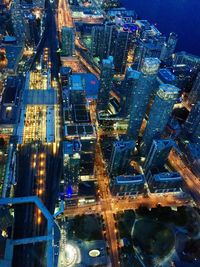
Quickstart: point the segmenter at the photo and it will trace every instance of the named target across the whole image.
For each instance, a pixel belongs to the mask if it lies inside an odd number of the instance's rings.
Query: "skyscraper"
[[[115,67],[115,71],[122,74],[125,72],[128,55],[128,52],[134,47],[135,38],[137,27],[124,28],[119,25],[115,25],[117,24],[112,22],[108,22],[103,26],[94,26],[92,30],[92,45],[91,47],[93,55],[99,56],[101,60],[110,56],[113,56],[114,63]]]
[[[98,56],[102,55],[103,51],[103,47],[104,31],[104,25],[97,25],[92,28],[92,38],[91,51],[93,56]]]
[[[169,139],[160,139],[156,140],[153,140],[151,147],[147,156],[146,159],[144,166],[145,171],[146,173],[149,169],[156,168],[162,168],[167,160],[167,159],[172,148],[176,146],[176,144],[173,140]]]
[[[125,173],[129,164],[131,160],[131,154],[135,146],[135,142],[133,141],[116,141],[113,145],[110,161],[109,166],[109,173],[113,176],[117,176]]]
[[[25,35],[25,39],[26,43],[30,46],[36,46],[39,40],[40,35],[40,31],[38,25],[37,27],[37,23],[36,16],[31,13],[29,14],[24,16],[24,23]]]
[[[165,84],[161,84],[163,85],[160,85],[150,112],[149,117],[143,138],[142,150],[145,154],[149,149],[153,140],[153,139],[157,139],[160,138],[166,126],[171,114],[174,105],[178,97],[179,93],[179,88],[175,87],[176,86]]]
[[[146,58],[144,61],[141,72],[141,75],[139,79],[136,87],[133,93],[130,105],[130,118],[128,128],[128,134],[132,139],[137,140],[142,123],[143,119],[144,119],[147,108],[151,94],[154,88],[156,79],[156,75],[158,71],[160,63],[159,59],[155,58]]]
[[[18,44],[24,44],[25,35],[24,32],[24,24],[23,13],[23,9],[22,9],[20,4],[20,0],[15,0],[12,5],[11,10],[12,23],[15,37],[16,37]]]
[[[116,27],[115,23],[109,22],[105,24],[104,31],[104,37],[102,41],[103,43],[103,50],[100,56],[101,59],[108,58],[106,57],[113,56],[114,54],[115,45],[116,35]]]
[[[173,65],[186,65],[191,68],[193,68],[197,70],[199,69],[200,65],[200,57],[192,54],[190,54],[184,51],[176,53],[174,58],[173,61]]]
[[[103,60],[102,64],[102,68],[101,72],[99,90],[97,103],[97,107],[98,111],[102,110],[106,110],[108,106],[109,100],[109,94],[111,89],[113,76],[113,66],[114,68],[113,62],[113,58],[114,57],[110,56],[108,58]]]
[[[128,54],[128,53],[132,47],[133,49],[135,32],[130,30],[125,30],[122,28],[118,28],[117,31],[115,46],[114,55],[114,59],[115,71],[122,74],[125,72]]]
[[[124,117],[128,116],[130,111],[130,107],[132,96],[135,90],[140,76],[140,72],[133,70],[131,67],[127,69],[126,73],[125,78],[122,83],[121,88],[121,92],[122,96],[120,104],[121,109],[120,111],[120,115]]]
[[[172,56],[172,55],[175,51],[178,39],[178,38],[177,34],[176,34],[172,32],[173,33],[170,33],[168,40],[164,45],[161,53],[161,60],[166,60]]]
[[[189,138],[193,143],[200,144],[200,101],[198,101],[194,107],[192,109],[188,117],[186,122],[185,123],[184,129]]]
[[[140,70],[143,62],[145,58],[149,58],[151,57],[155,58],[155,57],[160,59],[162,53],[163,47],[165,43],[165,36],[157,35],[153,37],[147,36],[146,38],[144,35],[144,38],[137,41],[137,45],[135,46],[134,55],[134,69],[139,70]]]
[[[63,141],[63,160],[64,174],[64,178],[66,186],[67,195],[77,194],[78,192],[79,177],[80,167],[80,154],[75,149],[75,141],[74,143],[65,141],[64,143]]]
[[[200,72],[199,72],[195,81],[193,85],[192,90],[191,90],[188,98],[191,104],[195,104],[196,102],[200,101]]]
[[[74,52],[74,32],[73,28],[69,27],[62,27],[61,37],[62,39],[62,55],[65,56],[73,56]]]

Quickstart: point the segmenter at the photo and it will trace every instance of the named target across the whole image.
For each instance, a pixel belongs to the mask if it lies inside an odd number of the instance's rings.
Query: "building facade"
[[[109,171],[110,175],[114,176],[124,174],[126,171],[131,159],[132,152],[135,146],[135,142],[133,141],[116,141],[113,145],[111,156],[109,164]]]
[[[152,143],[153,139],[159,139],[164,131],[171,114],[174,105],[178,97],[179,93],[179,89],[176,87],[172,85],[163,84],[161,85],[160,85],[150,112],[149,117],[143,138],[142,149],[143,153],[147,153]]]
[[[156,78],[160,63],[159,59],[155,58],[146,58],[144,61],[143,66],[141,71],[141,75],[139,79],[136,87],[133,93],[130,106],[130,117],[128,129],[128,134],[132,139],[137,140],[139,134],[143,119],[144,119],[148,104],[153,90],[154,90]]]
[[[113,61],[113,57],[111,56],[106,59],[104,59],[102,63],[102,67],[100,79],[99,91],[98,95],[97,104],[97,109],[98,111],[105,110],[107,109],[109,102],[109,96],[112,85],[113,73],[113,67],[114,69]]]

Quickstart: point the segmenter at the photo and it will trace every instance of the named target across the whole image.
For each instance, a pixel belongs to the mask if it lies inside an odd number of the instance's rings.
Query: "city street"
[[[187,166],[185,162],[181,159],[180,155],[178,155],[176,151],[172,150],[169,157],[170,163],[181,175],[183,178],[185,183],[192,194],[192,197],[194,197],[198,204],[199,206],[200,204],[200,181],[198,177],[192,173],[192,172]]]

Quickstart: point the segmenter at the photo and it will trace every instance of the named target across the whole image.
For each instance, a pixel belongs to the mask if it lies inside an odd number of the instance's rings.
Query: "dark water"
[[[130,9],[135,9],[136,12],[141,19],[146,19],[155,24],[156,23],[158,28],[163,34],[167,35],[171,32],[176,32],[179,36],[179,41],[177,46],[177,50],[179,51],[183,50],[200,56],[200,0],[121,0],[122,4],[126,7]]]

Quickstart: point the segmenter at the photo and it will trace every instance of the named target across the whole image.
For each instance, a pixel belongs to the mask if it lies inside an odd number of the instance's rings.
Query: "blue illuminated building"
[[[144,118],[152,92],[153,91],[155,87],[156,77],[159,67],[160,63],[159,59],[155,58],[146,58],[144,61],[139,79],[136,87],[133,93],[130,105],[130,118],[128,128],[128,133],[129,137],[135,140],[137,140],[142,123],[142,122]]]
[[[193,142],[193,143],[200,144],[200,100],[192,109],[184,126],[184,130],[189,140]]]
[[[75,140],[74,142],[70,142],[66,141],[63,142],[63,166],[64,180],[66,187],[66,196],[69,197],[78,193],[78,189],[80,172],[80,155],[81,145],[79,141]]]
[[[136,71],[131,68],[128,68],[126,72],[125,78],[122,83],[121,88],[121,95],[120,108],[120,114],[122,117],[126,117],[129,115],[130,111],[130,107],[132,100],[133,95],[135,90],[137,86],[138,81],[140,76],[140,72]]]
[[[189,100],[191,104],[195,104],[196,102],[200,101],[200,72],[199,72],[194,83],[189,95]]]
[[[157,79],[158,79],[159,84],[169,84],[176,85],[177,82],[176,77],[170,70],[166,68],[163,68],[159,70]]]
[[[169,120],[174,104],[175,104],[179,94],[179,90],[176,86],[165,84],[161,84],[163,85],[160,85],[150,112],[149,117],[143,138],[142,150],[144,154],[145,153],[148,152],[152,143],[153,139],[159,139],[162,135]]]
[[[113,56],[112,58],[111,56],[106,59],[103,60],[101,73],[99,89],[97,104],[97,108],[99,111],[104,110],[105,110],[108,108],[109,100],[109,95],[111,88],[112,84],[113,72],[113,66],[114,68],[113,61]]]
[[[134,148],[135,146],[135,142],[133,141],[116,141],[113,145],[111,156],[109,164],[109,173],[113,176],[121,175],[122,174],[126,173],[127,169],[128,166],[131,160],[131,156]]]
[[[173,140],[169,139],[160,139],[156,140],[153,140],[151,147],[146,158],[144,166],[145,172],[152,168],[163,168],[163,167],[167,160],[170,152],[172,148],[176,146],[176,144]]]

